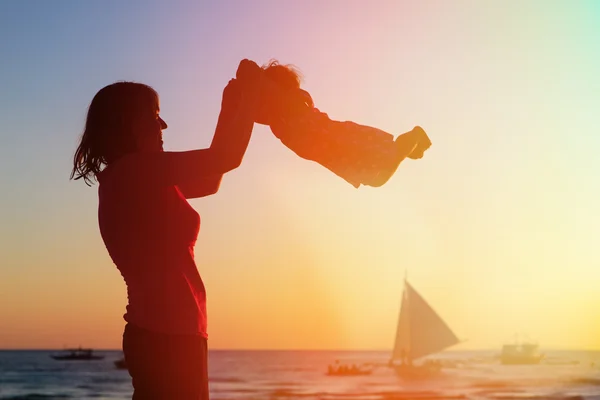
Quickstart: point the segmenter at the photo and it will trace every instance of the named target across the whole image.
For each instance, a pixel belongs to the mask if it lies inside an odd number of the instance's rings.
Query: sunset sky
[[[97,188],[69,180],[73,154],[83,127],[87,106],[98,89],[119,79],[151,84],[161,95],[161,114],[170,126],[164,133],[166,150],[202,149],[210,144],[219,111],[222,91],[243,57],[264,63],[273,58],[298,66],[317,107],[334,118],[372,125],[396,135],[420,124],[429,134],[434,144],[421,161],[407,160],[385,187],[356,189],[318,164],[300,159],[277,140],[266,127],[257,125],[242,167],[226,175],[217,196],[190,201],[203,219],[196,251],[198,267],[207,287],[210,348],[341,349],[392,349],[404,275],[466,342],[455,349],[497,348],[518,332],[528,334],[546,348],[600,348],[600,156],[600,3],[593,1],[311,1],[128,2],[116,1],[20,1],[0,2],[0,348],[120,347],[126,301],[125,284],[102,243],[97,224]]]

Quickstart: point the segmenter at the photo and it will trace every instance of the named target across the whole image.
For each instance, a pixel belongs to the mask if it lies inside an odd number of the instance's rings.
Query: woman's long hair
[[[136,150],[136,142],[133,130],[136,118],[143,112],[153,112],[158,106],[158,95],[154,89],[144,84],[132,82],[117,82],[103,88],[95,95],[90,104],[87,115],[85,128],[73,158],[73,167],[70,178],[77,180],[83,178],[87,185],[91,185],[103,168],[123,156]]]

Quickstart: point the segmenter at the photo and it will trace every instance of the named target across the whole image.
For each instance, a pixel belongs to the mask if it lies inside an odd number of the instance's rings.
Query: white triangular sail
[[[394,348],[392,354],[392,360],[402,360],[404,355],[411,360],[437,353],[451,346],[458,344],[460,341],[456,335],[425,300],[409,283],[405,281],[405,288],[403,296]]]

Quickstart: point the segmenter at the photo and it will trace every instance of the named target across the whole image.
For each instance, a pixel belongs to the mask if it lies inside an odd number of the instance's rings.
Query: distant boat
[[[405,279],[404,288],[394,346],[389,364],[402,378],[425,378],[436,375],[442,370],[442,362],[435,360],[426,360],[420,364],[413,363],[418,359],[436,354],[461,342],[461,341],[449,327],[418,292]]]
[[[366,364],[358,365],[354,364],[350,365],[344,364],[340,364],[338,360],[334,365],[329,365],[328,368],[327,375],[332,376],[361,376],[370,375],[372,372],[372,368]]]
[[[544,354],[540,353],[539,348],[539,344],[535,342],[527,340],[522,341],[517,338],[513,343],[503,345],[500,356],[500,362],[505,365],[530,365],[539,364],[544,357]]]
[[[74,349],[66,349],[60,354],[54,354],[49,356],[56,360],[99,360],[104,359],[105,356],[101,355],[93,354],[93,350],[88,348],[82,348],[81,347]]]

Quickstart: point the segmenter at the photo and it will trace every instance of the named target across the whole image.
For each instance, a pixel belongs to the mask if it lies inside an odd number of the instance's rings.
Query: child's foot
[[[419,147],[420,127],[415,127],[410,131],[400,135],[395,139],[396,146],[400,160],[410,156]]]
[[[380,172],[375,181],[370,183],[369,186],[379,187],[385,184],[395,173],[402,161],[407,158],[416,159],[421,158],[425,150],[426,150],[431,146],[431,142],[422,128],[417,126],[410,131],[400,135],[396,138],[394,142],[396,146],[397,154],[390,166],[385,170]]]
[[[417,138],[417,145],[415,149],[408,155],[408,158],[415,159],[419,159],[423,157],[425,151],[431,147],[432,143],[424,130],[421,127],[417,126],[411,131]]]

